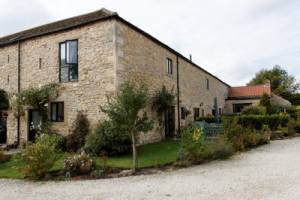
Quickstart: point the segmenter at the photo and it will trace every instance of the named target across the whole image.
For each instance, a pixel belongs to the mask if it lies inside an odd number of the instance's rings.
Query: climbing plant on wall
[[[173,94],[173,91],[168,91],[164,85],[162,88],[162,89],[156,92],[153,97],[153,102],[152,106],[155,111],[156,111],[159,121],[160,124],[162,124],[163,116],[164,113],[168,110],[170,106],[174,106],[175,104],[175,94]]]
[[[55,83],[51,83],[38,88],[32,88],[25,90],[23,90],[20,94],[16,95],[16,97],[13,102],[13,107],[15,114],[16,117],[20,117],[24,115],[25,113],[25,108],[35,109],[39,111],[40,115],[41,115],[42,121],[41,131],[46,132],[46,133],[50,131],[50,124],[48,120],[48,114],[49,110],[47,106],[48,103],[58,97],[59,87],[59,85]]]

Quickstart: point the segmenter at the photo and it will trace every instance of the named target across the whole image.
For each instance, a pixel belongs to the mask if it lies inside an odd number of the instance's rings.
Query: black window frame
[[[167,57],[166,60],[166,70],[167,74],[171,74],[169,75],[173,74],[173,60],[172,59]]]
[[[184,120],[186,119],[186,111],[185,107],[181,107],[181,119]]]
[[[79,59],[78,55],[79,45],[78,39],[74,39],[72,40],[66,40],[62,42],[59,43],[59,82],[61,83],[74,82],[78,82],[79,78],[79,65],[78,61]],[[77,63],[68,63],[62,64],[61,55],[61,45],[64,44],[65,46],[65,57],[67,61],[67,43],[69,42],[76,42],[77,52]],[[62,68],[68,68],[68,80],[66,81],[62,81]],[[70,77],[70,73],[73,68],[75,68],[77,73],[77,78],[75,79],[71,79]]]
[[[53,122],[64,122],[65,117],[64,116],[65,112],[64,111],[64,102],[51,102],[50,105],[50,121]],[[54,120],[53,118],[53,110],[52,108],[55,103],[56,107],[56,115]],[[61,113],[62,118],[60,118],[59,113],[59,104],[62,104],[62,115]]]
[[[206,89],[209,90],[210,88],[210,82],[208,78],[206,78]]]
[[[233,113],[237,113],[237,114],[242,112],[242,111],[245,107],[250,106],[253,104],[251,103],[234,103],[232,104],[233,112]]]
[[[194,121],[198,120],[196,119],[200,117],[200,108],[193,108]]]

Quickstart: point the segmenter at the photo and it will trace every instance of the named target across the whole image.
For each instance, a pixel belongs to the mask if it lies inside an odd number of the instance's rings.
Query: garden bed
[[[157,143],[149,144],[142,146],[138,148],[139,158],[139,169],[152,168],[159,168],[169,164],[174,163],[177,159],[180,146],[180,141],[172,140],[167,140]],[[20,171],[24,164],[18,157],[17,153],[16,155],[13,155],[10,161],[0,164],[0,178],[6,178],[23,179],[24,177]],[[127,155],[110,157],[107,160],[107,167],[109,168],[109,172],[113,175],[125,170],[130,169],[132,165],[132,154]],[[65,153],[61,154],[59,159],[51,170],[50,173],[51,178],[58,179],[64,179],[64,174],[61,172],[63,171],[64,159],[70,154]],[[102,164],[101,158],[94,157],[93,159],[96,165],[96,169],[101,168]],[[83,176],[79,176],[78,179],[86,179],[91,177]],[[152,170],[147,170],[142,170],[141,174],[142,173],[148,173]]]

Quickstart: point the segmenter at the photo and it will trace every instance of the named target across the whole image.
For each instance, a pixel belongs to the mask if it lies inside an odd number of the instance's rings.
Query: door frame
[[[4,139],[5,141],[4,142],[0,142],[0,144],[6,144],[7,142],[8,137],[7,132],[7,119],[8,115],[6,111],[0,111],[0,120],[3,119],[5,123],[5,130],[4,128],[5,135]]]
[[[31,130],[30,128],[32,120],[33,122],[32,117],[33,117],[32,112],[37,111],[35,112],[39,112],[37,113],[41,112],[37,109],[28,109],[28,118],[27,122],[28,124],[27,129],[28,127],[27,137],[27,141],[31,142],[35,142],[37,132],[36,134],[36,132],[32,134],[34,134],[34,136],[33,138],[31,138]]]
[[[175,136],[176,130],[175,131],[176,127],[175,110],[175,106],[171,106],[165,111],[164,116],[164,128],[165,138],[170,138]],[[171,120],[173,121],[170,121]]]

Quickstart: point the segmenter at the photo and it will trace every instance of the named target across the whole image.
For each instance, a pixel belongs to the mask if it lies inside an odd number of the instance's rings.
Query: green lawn
[[[138,159],[140,168],[152,167],[156,167],[171,163],[177,160],[178,153],[180,146],[180,141],[167,140],[157,143],[144,145],[138,148]],[[0,178],[13,178],[22,179],[23,176],[18,169],[25,165],[16,157],[18,156],[13,156],[10,161],[0,165]],[[109,157],[107,162],[108,166],[116,168],[122,168],[127,169],[131,167],[132,163],[132,158],[130,153],[129,155]],[[58,171],[63,169],[63,164],[64,158],[69,154],[62,154],[51,171]],[[95,157],[96,165],[101,165],[101,160]]]

